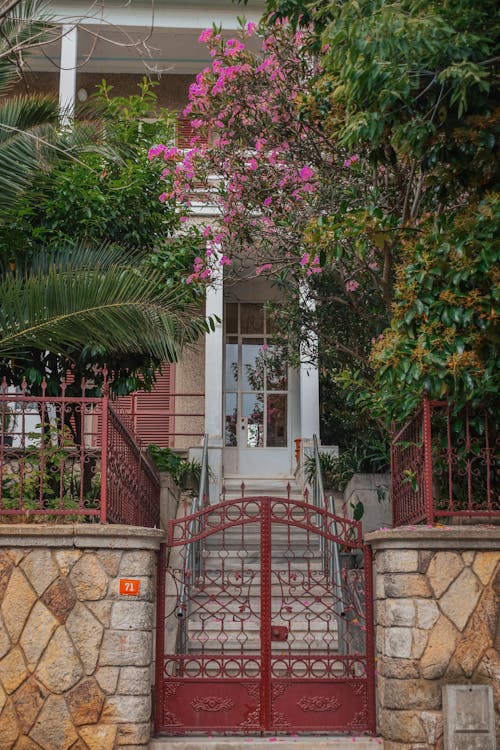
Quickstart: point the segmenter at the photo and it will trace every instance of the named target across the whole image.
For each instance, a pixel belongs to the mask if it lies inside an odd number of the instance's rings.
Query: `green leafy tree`
[[[150,384],[161,362],[175,360],[185,342],[194,340],[205,327],[195,292],[180,283],[180,266],[194,253],[195,233],[188,234],[187,243],[173,242],[174,253],[164,241],[179,225],[174,207],[168,216],[157,214],[157,176],[148,168],[146,144],[155,128],[168,137],[172,130],[172,117],[155,109],[155,97],[146,81],[136,97],[115,101],[103,83],[99,97],[100,120],[76,122],[71,128],[60,128],[56,102],[49,98],[10,96],[10,84],[15,80],[17,55],[50,28],[32,20],[40,5],[20,3],[10,13],[0,14],[0,26],[3,33],[0,55],[0,183],[5,199],[0,220],[1,299],[0,304],[0,368],[12,383],[27,374],[35,389],[44,374],[50,373],[54,387],[71,363],[76,376],[105,361],[117,373],[116,386],[126,392],[137,385],[140,373]]]
[[[271,25],[286,18],[310,35],[304,45],[319,52],[322,67],[305,85],[300,118],[313,124],[319,121],[331,139],[355,158],[354,170],[361,170],[371,185],[369,199],[351,184],[351,193],[335,212],[327,210],[311,221],[304,239],[317,251],[323,268],[347,255],[375,256],[381,267],[388,327],[386,334],[376,333],[369,361],[375,372],[352,361],[339,371],[333,359],[325,363],[329,374],[341,389],[350,406],[385,420],[403,419],[427,391],[431,397],[451,399],[459,406],[470,398],[491,403],[498,385],[495,349],[498,335],[497,263],[498,205],[498,18],[496,4],[489,0],[482,2],[433,3],[428,0],[355,0],[296,3],[292,0],[268,0],[267,22]],[[328,342],[328,315],[323,316],[321,340]],[[356,276],[361,294],[364,279]]]

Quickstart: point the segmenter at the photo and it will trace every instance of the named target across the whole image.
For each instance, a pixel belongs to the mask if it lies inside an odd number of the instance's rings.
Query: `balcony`
[[[500,518],[500,470],[498,422],[487,409],[469,405],[459,411],[446,401],[433,401],[426,398],[416,413],[393,437],[391,447],[392,493],[393,499],[393,522],[395,527],[422,523],[433,524],[450,519],[469,518],[483,523],[494,518]]]
[[[126,524],[145,527],[158,527],[160,520],[159,508],[160,482],[155,466],[142,449],[125,415],[119,415],[106,393],[100,397],[89,397],[84,382],[80,396],[67,395],[68,386],[63,381],[60,396],[47,395],[46,383],[42,383],[40,395],[30,395],[25,383],[21,389],[14,391],[4,381],[0,386],[0,522],[78,522]]]

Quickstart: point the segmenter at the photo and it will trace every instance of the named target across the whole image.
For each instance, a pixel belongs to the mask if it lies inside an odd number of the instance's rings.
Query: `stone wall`
[[[439,750],[443,748],[442,686],[448,684],[489,684],[493,686],[498,738],[500,730],[500,528],[465,527],[419,528],[375,532],[367,537],[375,552],[377,693],[379,731],[384,738],[386,750]]]
[[[156,551],[164,535],[161,531],[122,526],[75,525],[44,526],[26,525],[0,526],[0,749],[9,750],[146,750],[150,738],[152,641],[155,591],[154,583]],[[120,594],[121,578],[139,580],[140,588],[138,596]]]

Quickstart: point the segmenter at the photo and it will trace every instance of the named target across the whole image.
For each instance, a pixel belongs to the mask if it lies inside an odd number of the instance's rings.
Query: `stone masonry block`
[[[414,660],[395,658],[385,656],[379,660],[378,669],[379,674],[389,678],[395,678],[399,680],[413,679],[419,678],[418,660]]]
[[[100,666],[150,666],[152,655],[152,633],[144,631],[135,631],[109,630],[104,633],[100,654],[99,662]]]
[[[99,600],[103,599],[106,593],[108,585],[108,578],[102,566],[99,562],[96,555],[89,552],[85,552],[72,569],[69,575],[71,582],[79,600],[81,601],[92,600]]]
[[[481,587],[478,579],[470,569],[466,568],[462,572],[450,586],[439,602],[441,610],[456,626],[461,631],[463,630],[478,601],[481,591]]]
[[[491,579],[495,570],[500,563],[500,552],[495,551],[491,552],[481,552],[477,552],[473,566],[473,570],[480,580],[483,586],[487,585]]]
[[[431,629],[439,617],[439,610],[436,602],[429,600],[416,600],[415,603],[417,619],[417,626],[422,629]]]
[[[380,553],[377,557],[381,559],[377,561],[377,570],[380,572],[392,572],[396,573],[411,572],[417,572],[419,565],[419,553],[415,550],[391,550]]]
[[[43,593],[59,574],[58,568],[52,557],[50,550],[44,549],[34,549],[22,561],[21,566],[31,584],[39,596]]]
[[[385,679],[383,693],[383,702],[384,708],[390,708],[399,710],[420,709],[439,709],[441,706],[441,687],[439,682],[418,679],[414,680]]]
[[[54,634],[45,651],[35,673],[38,680],[51,692],[57,694],[63,693],[71,688],[83,677],[84,671],[71,640],[64,626],[60,626]]]
[[[121,601],[114,602],[111,615],[111,628],[119,630],[152,630],[154,622],[154,608],[152,603],[145,601],[136,601],[132,598],[127,598]]]
[[[121,667],[117,690],[117,694],[132,695],[149,695],[151,691],[151,671],[149,667],[137,667]]]
[[[384,574],[384,588],[385,596],[391,598],[407,598],[414,597],[429,598],[432,596],[432,592],[426,579],[426,577],[418,573],[398,574]]]
[[[1,610],[6,628],[9,634],[11,641],[15,642],[19,639],[25,623],[36,600],[38,597],[21,569],[15,568],[12,572],[1,605]]]
[[[412,599],[387,599],[381,609],[384,613],[384,625],[387,627],[396,626],[411,627],[416,623],[415,610],[415,605]]]
[[[456,578],[464,567],[463,561],[461,557],[458,553],[446,551],[440,551],[434,555],[429,565],[427,572],[427,577],[431,586],[435,596],[438,598],[445,592],[448,587]]]
[[[447,668],[456,646],[459,637],[459,633],[453,624],[442,614],[430,633],[426,648],[421,659],[420,666],[422,676],[426,679],[436,679],[443,676]]]
[[[127,550],[123,552],[119,571],[121,576],[131,576],[135,577],[142,576],[152,576],[154,571],[155,556],[153,552],[138,550]]]
[[[107,697],[102,717],[105,722],[108,720],[118,724],[123,723],[136,723],[141,724],[149,721],[151,717],[151,696],[138,696],[116,695]]]
[[[384,738],[388,740],[410,743],[418,743],[426,742],[426,735],[417,711],[404,710],[398,711],[383,708],[380,712],[380,731]]]
[[[412,654],[412,632],[411,628],[393,627],[394,628],[387,629],[385,635],[385,653],[387,656],[399,658],[410,658]]]
[[[415,628],[412,631],[412,657],[416,659],[420,658],[424,651],[427,644],[428,638],[428,631]]]

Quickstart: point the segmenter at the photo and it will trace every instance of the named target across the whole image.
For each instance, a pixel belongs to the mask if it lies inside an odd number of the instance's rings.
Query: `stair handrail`
[[[345,606],[340,563],[339,543],[331,540],[327,543],[325,537],[321,536],[320,547],[324,562],[325,570],[336,591],[333,609],[337,617],[338,637],[338,647],[339,653],[344,653],[345,647],[344,637],[345,619]],[[313,448],[315,463],[315,472],[313,486],[313,503],[315,507],[327,510],[335,516],[335,503],[332,495],[325,497],[320,456],[317,435],[313,435]],[[334,520],[333,525],[334,536],[338,537],[338,528]]]
[[[189,593],[189,587],[195,576],[200,576],[202,571],[201,541],[197,541],[188,543],[181,579],[176,616],[182,622],[179,633],[178,645],[180,653],[186,653],[187,649],[186,627],[189,615],[188,609]],[[193,495],[190,512],[193,515],[209,504],[209,483],[208,450],[208,435],[205,433],[203,445],[199,486],[197,495]],[[201,519],[193,518],[189,524],[189,534],[191,538],[200,529]]]

